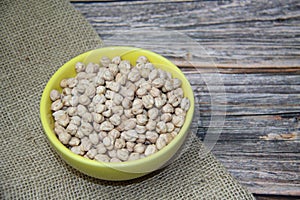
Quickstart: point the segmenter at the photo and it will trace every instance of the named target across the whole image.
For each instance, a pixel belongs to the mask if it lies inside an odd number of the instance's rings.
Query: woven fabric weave
[[[0,148],[0,191],[1,199],[151,199],[253,199],[252,195],[234,180],[212,154],[208,153],[200,142],[194,139],[187,151],[169,166],[139,179],[121,182],[112,182],[95,179],[79,172],[66,164],[51,148],[44,133],[39,117],[39,104],[42,92],[48,80],[62,64],[79,54],[102,46],[101,40],[97,34],[81,15],[66,1],[54,0],[44,0],[10,1],[0,1],[1,28],[0,32],[1,66],[0,102],[1,106],[0,114],[1,118],[0,125]]]

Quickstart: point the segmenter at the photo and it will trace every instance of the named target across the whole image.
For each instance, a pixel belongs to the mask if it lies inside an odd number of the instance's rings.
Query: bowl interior
[[[101,178],[101,173],[116,173],[117,170],[128,174],[133,173],[148,173],[157,169],[166,163],[176,152],[182,144],[186,136],[193,117],[194,109],[194,97],[193,92],[189,83],[182,72],[172,63],[170,61],[159,55],[150,51],[137,48],[127,47],[106,47],[99,49],[93,50],[80,55],[74,58],[62,66],[50,79],[45,88],[41,99],[40,108],[40,114],[43,127],[48,138],[51,144],[61,157],[68,163],[77,169],[89,175],[99,178]],[[191,105],[186,117],[185,122],[177,136],[164,148],[152,155],[145,158],[133,161],[128,161],[120,163],[108,163],[91,160],[75,154],[72,152],[58,140],[53,130],[54,126],[54,122],[50,108],[51,107],[50,90],[55,89],[60,91],[62,90],[59,84],[61,80],[76,76],[76,72],[74,67],[77,62],[82,62],[86,64],[90,62],[99,63],[99,61],[102,56],[106,56],[110,58],[117,56],[121,56],[122,60],[129,60],[133,66],[137,58],[142,55],[146,56],[151,63],[153,63],[156,68],[160,68],[171,73],[173,77],[179,78],[182,82],[182,88],[184,92],[184,96],[190,100]],[[97,171],[98,168],[101,171]]]

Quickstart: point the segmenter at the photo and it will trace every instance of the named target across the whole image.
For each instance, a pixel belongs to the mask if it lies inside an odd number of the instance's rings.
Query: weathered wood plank
[[[298,170],[300,166],[300,161],[280,160],[276,160],[279,159],[275,157],[275,158],[271,156],[265,160],[266,159],[262,158],[259,161],[253,160],[254,156],[251,158],[243,156],[237,157],[236,156],[234,160],[228,160],[226,156],[219,156],[219,160],[225,165],[229,167],[229,169],[236,170],[240,169],[242,165],[244,170],[257,171],[262,171],[269,172],[269,169],[272,168],[273,172],[277,172],[277,173],[282,171],[289,172],[293,172]],[[281,180],[283,181],[287,181],[285,178]],[[270,162],[271,159],[273,159],[273,162]],[[293,178],[295,179],[297,176]],[[299,184],[299,180],[295,180],[298,181]]]
[[[298,86],[299,80],[298,76],[284,75],[275,75],[277,76],[256,74],[246,75],[241,74],[235,75],[222,74],[225,90],[232,92],[227,99],[227,106],[232,111],[234,106],[240,107],[230,116],[226,115],[224,126],[220,127],[214,127],[210,130],[212,135],[216,131],[223,130],[217,142],[217,143],[212,151],[215,155],[231,173],[235,177],[253,193],[264,194],[299,195],[299,191],[300,183],[295,181],[299,180],[300,168],[300,121],[300,111],[294,106],[299,104],[299,90],[294,91],[292,86],[283,90],[279,88],[294,83]],[[199,102],[201,119],[199,124],[192,124],[193,130],[198,130],[198,134],[203,140],[206,135],[208,128],[212,127],[210,124],[210,98],[207,89],[196,90],[196,95],[200,98]],[[264,141],[260,137],[271,133],[274,134],[291,133],[289,132],[298,132],[298,138],[288,141]],[[205,88],[205,82],[195,76],[188,77],[190,81],[195,88],[200,83]],[[261,85],[275,86],[273,90],[269,90],[267,94],[263,94],[267,87],[261,87]],[[289,107],[291,107],[290,111],[285,114],[280,114],[279,110]],[[245,116],[247,108],[251,108],[254,112],[248,116]],[[236,85],[243,89],[237,93],[233,93]],[[254,89],[256,93],[247,93],[247,87]],[[271,111],[274,111],[274,103],[278,108],[276,114],[272,115]],[[266,109],[261,111],[261,105],[264,105]],[[215,85],[215,92],[218,93],[218,89]],[[269,115],[258,115],[260,112]],[[207,99],[206,103],[203,99]],[[240,111],[242,115],[238,115]],[[298,110],[298,113],[293,112]]]
[[[158,38],[157,35],[147,36],[141,31],[140,37],[130,37],[126,36],[126,31],[130,30],[139,31],[140,28],[164,29],[180,31],[203,46],[212,57],[216,61],[217,65],[245,67],[281,67],[285,66],[294,67],[299,67],[300,46],[299,11],[299,2],[295,0],[283,1],[256,2],[250,1],[230,1],[222,2],[212,1],[190,2],[156,2],[152,1],[146,2],[139,1],[129,2],[114,2],[72,3],[87,19],[106,42],[108,45],[122,45],[139,46],[153,50],[174,60],[193,60],[191,57],[203,59],[199,64],[209,64],[204,56],[195,52],[191,56],[191,45],[181,41],[177,38],[171,38],[166,35]],[[114,34],[113,40],[108,39]],[[119,36],[115,35],[119,32]]]
[[[286,184],[294,188],[299,187],[299,176],[295,176],[295,173],[291,172],[283,171],[277,171],[279,172],[273,171],[271,172],[267,170],[267,171],[244,170],[237,169],[229,169],[229,173],[230,172],[235,175],[235,177],[242,181],[243,182],[249,182],[250,178],[252,181],[254,178],[255,182],[267,183],[277,183],[272,185],[276,187],[277,187],[281,185]],[[298,193],[297,190],[295,195],[300,195],[300,190]],[[289,191],[292,192],[292,190]]]
[[[299,178],[300,160],[299,148],[300,144],[293,141],[287,142],[261,142],[259,141],[255,143],[254,141],[243,141],[247,144],[241,144],[241,141],[219,141],[212,152],[215,154],[218,159],[240,183],[245,184],[252,193],[259,194],[289,195],[300,196],[300,185]]]
[[[300,74],[300,67],[294,66],[295,67],[285,66],[280,66],[256,65],[257,64],[248,65],[246,64],[242,66],[238,66],[227,64],[227,65],[215,63],[215,67],[208,64],[206,65],[200,64],[202,63],[198,63],[191,65],[190,66],[189,62],[184,61],[184,62],[176,60],[177,59],[170,59],[173,63],[180,67],[182,71],[189,73],[197,74],[202,73],[216,73],[237,74],[255,74],[259,73],[264,74],[264,73],[279,74],[288,74],[286,73],[295,74]],[[188,68],[185,64],[189,64]]]
[[[254,74],[222,74],[216,75],[208,73],[200,74],[199,76],[199,73],[195,74],[190,74],[191,70],[187,71],[184,71],[184,72],[188,78],[192,85],[193,84],[197,84],[201,85],[205,84],[204,79],[201,77],[206,76],[210,76],[219,77],[222,81],[224,85],[270,85],[274,86],[283,85],[287,86],[290,85],[300,85],[300,76],[296,74],[262,74],[258,73]]]
[[[210,74],[197,74],[185,72],[194,90],[200,112],[200,124],[192,124],[193,130],[198,130],[197,133],[203,140],[206,136],[208,128],[212,128],[209,134],[223,130],[212,152],[229,171],[235,177],[252,192],[258,194],[291,195],[299,195],[299,194],[300,154],[300,109],[300,92],[299,88],[300,82],[300,75],[290,74],[215,74],[210,78],[221,78],[223,85],[219,81],[210,83],[209,91],[203,77]],[[226,91],[226,117],[223,127],[213,127],[210,125],[211,105],[211,95],[215,95],[218,100],[213,102],[218,105],[215,105],[214,114],[222,114],[224,99],[218,99],[218,95],[224,90]],[[290,141],[265,141],[260,137],[270,134],[283,134],[292,132],[298,133],[298,137]],[[221,105],[220,109],[215,110]],[[225,88],[220,89],[221,86]]]
[[[170,59],[181,68],[189,80],[194,90],[199,111],[200,121],[192,124],[192,128],[199,136],[203,140],[208,132],[213,133],[223,130],[212,152],[235,177],[252,192],[256,194],[291,195],[299,195],[300,154],[299,149],[299,137],[290,140],[266,141],[260,137],[271,133],[276,134],[295,132],[299,134],[300,130],[300,31],[299,27],[300,15],[299,11],[300,5],[296,0],[283,1],[254,2],[246,1],[228,1],[224,2],[212,1],[191,2],[185,1],[144,1],[73,3],[75,7],[84,15],[103,39],[106,45],[124,45],[142,47],[163,55]],[[227,115],[223,126],[219,127],[210,125],[210,118],[211,114],[220,115]],[[226,94],[226,102],[223,98],[224,90]],[[175,32],[180,30],[181,37]],[[263,200],[267,196],[258,196]],[[212,100],[214,104],[213,111],[211,105]],[[223,111],[226,104],[226,112]],[[151,34],[147,33],[151,29]],[[213,101],[211,95],[215,97]]]
[[[253,196],[257,199],[255,200],[297,200],[300,198],[295,196],[279,195],[255,195]]]
[[[288,153],[291,154],[291,158],[295,154],[299,154],[299,148],[300,144],[299,141],[276,141],[269,142],[271,141],[266,141],[254,140],[245,142],[242,146],[240,141],[231,140],[229,141],[221,141],[216,144],[213,151],[215,153],[218,155],[224,154],[229,155],[235,155],[236,152],[247,154],[248,153],[266,153],[271,154],[276,153],[280,154],[281,153]],[[290,155],[286,154],[286,157]]]
[[[259,98],[267,98],[271,95],[275,93],[279,95],[284,95],[282,96],[289,94],[299,94],[300,92],[300,85],[297,85],[292,84],[288,85],[239,85],[231,85],[233,86],[227,85],[225,86],[226,92],[227,93],[240,94],[238,93],[245,94],[243,93],[253,94],[253,96],[266,94],[265,95],[267,96]],[[197,84],[193,85],[196,92],[209,92],[218,93],[223,91],[220,91],[220,86],[223,86],[221,85],[211,85],[208,89],[205,84],[202,86],[198,84],[196,85]],[[299,77],[300,79],[300,74]]]
[[[260,182],[246,183],[241,181],[241,183],[245,185],[246,187],[250,188],[250,191],[255,194],[266,194],[265,191],[268,191],[268,194],[275,195],[283,195],[288,197],[285,198],[289,199],[288,196],[292,196],[291,197],[291,199],[299,199],[300,194],[299,193],[299,185],[290,185],[286,183],[282,184],[273,184],[273,182],[268,182],[270,183],[264,182]],[[286,199],[283,197],[279,198],[282,199]],[[297,198],[293,198],[293,196],[295,197]],[[288,186],[288,187],[285,186],[289,185]]]
[[[288,117],[280,116],[264,115],[266,116],[226,116],[223,126],[219,127],[210,124],[210,116],[205,117],[201,116],[198,122],[194,122],[192,125],[192,130],[197,133],[199,137],[204,138],[207,133],[208,128],[214,128],[209,131],[215,132],[218,130],[222,130],[222,134],[220,135],[219,140],[230,142],[231,141],[235,141],[256,143],[258,140],[262,140],[262,137],[271,134],[279,134],[298,133],[298,138],[291,138],[291,139],[300,141],[300,122],[293,116]],[[300,151],[300,150],[295,149],[295,152]],[[219,122],[215,124],[220,124]]]
[[[192,86],[195,93],[195,99],[199,106],[200,113],[204,116],[210,115],[212,111],[211,101],[213,104],[214,114],[219,115],[255,115],[274,114],[272,115],[294,113],[295,115],[300,112],[300,75],[290,74],[272,75],[274,74],[215,74],[205,73],[200,75],[196,74],[185,73]]]

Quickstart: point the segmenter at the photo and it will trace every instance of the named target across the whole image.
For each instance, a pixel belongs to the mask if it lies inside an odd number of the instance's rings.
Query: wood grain
[[[287,67],[291,68],[296,67],[299,72],[300,44],[299,46],[300,37],[299,20],[300,16],[299,9],[300,5],[298,0],[288,0],[286,1],[228,1],[224,2],[212,1],[191,2],[183,1],[178,1],[174,2],[168,1],[164,2],[152,1],[114,2],[74,3],[75,8],[79,10],[87,19],[106,42],[113,45],[135,44],[151,50],[155,50],[159,53],[175,60],[189,60],[190,56],[188,50],[189,44],[182,43],[176,38],[169,38],[165,36],[155,40],[160,42],[151,42],[143,41],[144,35],[140,35],[141,38],[122,37],[118,40],[110,41],[109,37],[117,34],[124,33],[129,30],[133,30],[138,31],[142,28],[176,30],[181,32],[202,45],[213,58],[218,65],[226,67],[242,67],[255,68],[265,67],[270,68]],[[196,54],[192,56],[203,58],[203,56]],[[198,65],[204,65],[208,63],[202,61]]]
[[[297,200],[300,198],[298,197],[278,195],[254,195],[254,197],[258,200]]]
[[[202,141],[207,135],[223,131],[212,151],[218,159],[239,182],[245,186],[260,199],[296,199],[300,194],[300,81],[300,4],[297,0],[278,1],[177,1],[84,1],[72,1],[75,8],[85,16],[102,38],[106,45],[125,45],[141,47],[158,53],[168,58],[181,68],[190,82],[194,91],[200,119],[192,124],[193,129]],[[270,134],[288,134],[295,132],[298,136],[290,140],[266,140],[262,138]],[[221,121],[224,116],[224,125],[218,127],[218,123],[210,124],[211,116],[217,116]]]
[[[224,125],[220,127],[213,127],[210,134],[222,130],[222,133],[219,138],[217,143],[212,151],[216,156],[220,162],[224,164],[231,174],[235,177],[253,193],[258,194],[263,194],[299,196],[300,176],[299,178],[300,161],[300,75],[294,74],[217,74],[222,81],[223,85],[217,84],[208,87],[202,77],[211,75],[207,74],[186,73],[187,76],[196,94],[196,101],[199,105],[200,115],[201,120],[200,124],[193,124],[193,130],[197,130],[197,134],[203,139],[205,138],[208,128],[211,128],[210,121],[211,114],[226,116]],[[296,132],[299,136],[291,140],[277,140],[267,141],[260,138],[269,134],[282,134]],[[226,99],[218,99],[221,91],[220,86],[225,87],[226,95]],[[211,98],[216,98],[213,113],[211,107]]]

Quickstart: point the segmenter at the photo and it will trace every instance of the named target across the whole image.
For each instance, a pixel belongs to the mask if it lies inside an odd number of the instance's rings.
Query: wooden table
[[[107,45],[130,45],[150,49],[167,57],[182,69],[190,81],[195,92],[197,102],[199,106],[201,120],[198,124],[197,133],[203,140],[206,136],[208,128],[213,126],[209,121],[212,114],[220,121],[226,115],[224,123],[215,123],[214,127],[210,131],[223,130],[212,152],[217,158],[239,182],[249,189],[259,199],[295,199],[300,196],[300,87],[300,2],[295,0],[249,2],[251,1],[206,1],[196,2],[179,0],[175,1],[72,1],[75,8],[84,15]],[[170,33],[177,31],[191,39],[191,43],[186,43],[179,38],[166,35],[165,29]],[[161,35],[148,36],[144,38],[145,32],[144,27],[155,31]],[[212,82],[204,83],[207,76],[218,77],[217,83]],[[204,47],[205,51],[199,52],[192,48],[196,45]],[[133,37],[128,37],[128,31],[138,33]],[[226,99],[222,96],[225,90]],[[211,96],[216,97],[214,102]],[[220,94],[222,98],[218,99]]]

